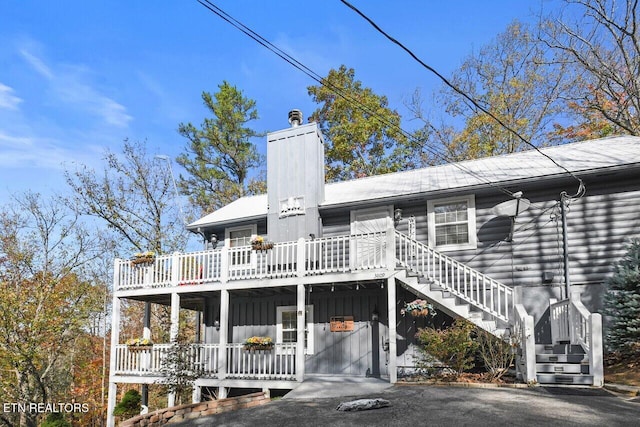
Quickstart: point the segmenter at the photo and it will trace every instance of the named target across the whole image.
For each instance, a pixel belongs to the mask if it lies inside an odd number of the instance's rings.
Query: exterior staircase
[[[533,331],[534,327],[533,318],[527,314],[523,306],[515,302],[513,289],[400,233],[395,231],[396,278],[405,289],[436,304],[438,308],[453,317],[462,317],[500,338],[504,338],[507,328],[517,335],[520,346],[516,366],[519,375],[526,383],[589,385],[599,387],[603,386],[602,347],[602,323],[600,314],[590,312],[580,303],[579,293],[561,302],[550,300],[550,320],[552,328],[552,341],[556,344],[535,344]]]
[[[503,337],[508,325],[507,323],[488,314],[472,304],[457,296],[445,287],[433,280],[413,272],[402,270],[396,276],[403,287],[418,296],[436,304],[440,310],[455,318],[458,317],[466,319],[483,329],[499,337]]]
[[[536,344],[536,376],[538,384],[557,384],[580,385],[593,385],[593,377],[590,373],[589,359],[583,348],[579,345],[572,345],[568,343],[554,345],[550,344]]]

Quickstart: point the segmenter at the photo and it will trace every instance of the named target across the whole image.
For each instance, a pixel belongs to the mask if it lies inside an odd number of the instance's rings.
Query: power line
[[[536,146],[522,136],[515,130],[506,124],[499,118],[485,108],[477,101],[455,85],[434,69],[423,61],[412,51],[399,41],[386,32],[370,18],[346,0],[339,0],[345,5],[364,19],[380,33],[390,41],[398,46],[412,57],[416,61],[426,69],[434,74],[449,87],[469,101],[478,109],[490,117],[506,130],[511,133],[523,142],[551,161],[553,164],[567,172],[570,176],[577,180],[579,184],[578,190],[572,198],[581,198],[585,191],[583,181],[567,168],[560,164],[550,156],[543,152]]]
[[[406,137],[410,140],[420,142],[410,133],[398,125],[387,120],[374,111],[369,109],[357,99],[350,96],[305,65],[230,15],[209,0],[196,0],[202,5],[210,11],[282,59],[318,83],[328,88],[336,94],[360,110],[384,124],[398,130]],[[435,157],[440,159],[452,165],[462,171],[495,188],[513,198],[513,193],[472,170],[425,145],[423,149]],[[556,163],[557,166],[567,171],[572,175],[570,171]],[[543,153],[546,157],[550,157]]]

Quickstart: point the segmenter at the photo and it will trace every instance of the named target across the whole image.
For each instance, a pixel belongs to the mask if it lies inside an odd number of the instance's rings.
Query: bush
[[[54,413],[49,414],[46,419],[41,425],[41,427],[72,427],[71,423],[67,421],[61,413]]]
[[[118,416],[122,416],[128,418],[135,416],[139,414],[141,410],[141,397],[140,393],[136,390],[133,389],[126,392],[122,399],[114,408],[113,415]]]
[[[518,345],[517,341],[518,333],[514,332],[510,337],[498,337],[484,330],[477,328],[476,339],[478,346],[478,354],[483,363],[487,373],[489,381],[496,381],[506,374],[513,363],[515,358],[515,349]]]
[[[420,328],[416,334],[416,337],[421,344],[420,350],[424,356],[424,361],[420,367],[433,370],[433,366],[447,367],[453,370],[456,376],[469,369],[474,366],[474,353],[477,347],[476,343],[472,337],[472,333],[475,329],[475,325],[463,319],[456,319],[451,327],[440,330],[430,327],[424,328]]]
[[[627,248],[627,252],[623,258],[615,264],[615,273],[607,282],[607,288],[604,299],[604,313],[611,318],[606,331],[607,345],[611,350],[618,351],[624,355],[629,356],[640,353],[640,240],[633,239]]]

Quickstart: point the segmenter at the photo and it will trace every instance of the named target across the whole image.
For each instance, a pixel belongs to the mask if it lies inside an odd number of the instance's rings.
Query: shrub
[[[472,333],[475,329],[474,325],[466,320],[462,319],[456,319],[451,327],[441,330],[430,327],[418,329],[416,336],[421,345],[419,348],[424,356],[424,362],[421,367],[429,369],[427,365],[434,366],[434,363],[442,367],[447,367],[453,370],[456,376],[468,369],[474,367],[474,355],[477,345],[472,337]]]
[[[607,282],[607,288],[604,299],[604,313],[610,317],[606,333],[608,347],[614,351],[618,351],[624,355],[640,354],[640,244],[640,240],[635,239],[628,245],[626,255],[615,265],[615,273]]]
[[[478,353],[486,369],[489,381],[496,381],[506,374],[513,363],[516,355],[515,350],[518,344],[517,341],[518,334],[514,333],[507,337],[498,337],[488,332],[477,328],[476,341],[478,345]]]
[[[49,414],[45,420],[41,425],[41,427],[72,427],[72,424],[66,420],[62,414],[57,412]]]
[[[132,389],[127,391],[120,402],[114,407],[113,415],[118,416],[122,416],[128,418],[135,416],[139,414],[141,410],[141,395],[136,389]]]

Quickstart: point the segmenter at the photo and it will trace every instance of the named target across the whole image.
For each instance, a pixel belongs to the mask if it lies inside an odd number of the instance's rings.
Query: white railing
[[[442,287],[456,296],[504,321],[509,323],[513,301],[513,289],[439,252],[396,231],[396,257],[400,265],[435,282]]]
[[[156,344],[152,346],[138,347],[125,345],[121,344],[116,346],[116,364],[115,373],[119,374],[136,375],[158,373],[161,371],[163,361],[171,344]]]
[[[301,239],[296,242],[275,243],[272,248],[265,250],[254,250],[249,246],[234,247],[183,254],[179,253],[158,256],[152,262],[145,264],[134,264],[129,260],[116,259],[115,264],[116,290],[135,289],[149,287],[154,288],[224,282],[231,280],[240,280],[299,276],[384,268],[387,264],[386,255],[386,232],[310,239]]]
[[[518,344],[521,350],[521,354],[516,363],[516,367],[521,370],[522,379],[525,383],[530,384],[537,382],[536,369],[536,362],[534,328],[534,321],[533,316],[529,315],[522,304],[514,304],[513,323],[513,329],[512,333],[516,335]]]
[[[593,377],[593,385],[600,387],[604,385],[603,358],[602,319],[601,314],[589,312],[580,299],[579,293],[572,293],[570,299],[557,302],[552,300],[550,304],[550,315],[552,342],[554,344],[565,342],[575,345],[581,345],[588,356],[590,373]]]
[[[244,349],[244,344],[227,344],[227,357],[226,378],[281,380],[295,380],[295,357],[296,343],[276,344],[272,350],[262,350],[250,351]],[[172,344],[156,344],[145,347],[132,347],[122,344],[116,346],[116,364],[115,375],[152,375],[161,376],[164,362]],[[202,377],[214,377],[218,376],[219,356],[219,344],[190,344],[186,350],[185,356],[188,366],[193,366],[195,372],[199,372]]]
[[[244,344],[230,344],[227,348],[227,359],[228,361],[226,378],[258,379],[275,380],[296,380],[295,361],[295,357],[296,343],[287,343],[285,344],[275,344],[272,350],[245,350]]]

